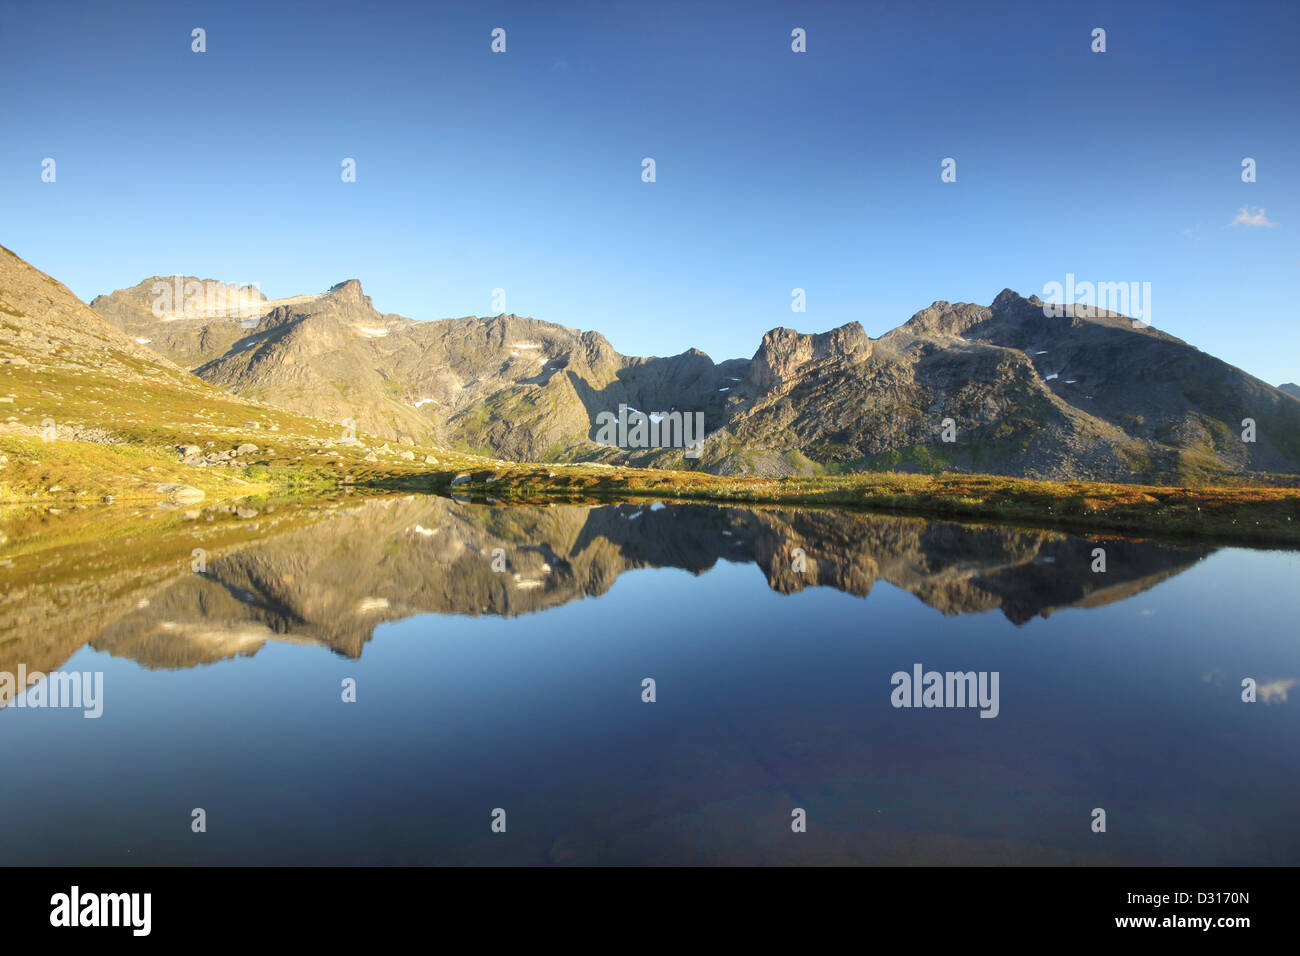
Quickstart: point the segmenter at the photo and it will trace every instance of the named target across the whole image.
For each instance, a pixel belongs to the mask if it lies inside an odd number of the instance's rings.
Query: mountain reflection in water
[[[1100,538],[827,510],[656,503],[501,507],[432,497],[355,497],[172,510],[8,512],[0,545],[0,671],[102,673],[102,716],[86,720],[78,710],[0,706],[0,760],[22,785],[0,787],[0,863],[321,864],[1295,864],[1300,861],[1300,737],[1294,692],[1299,676],[1297,553]],[[985,720],[971,707],[893,707],[891,674],[925,671],[999,674],[997,717]],[[194,807],[207,811],[208,833],[189,830]],[[493,809],[508,811],[507,833],[490,830]],[[1242,679],[1258,683],[1257,703],[1242,702]],[[1093,809],[1106,809],[1108,831],[1092,832]],[[807,811],[807,832],[790,830],[794,810]],[[645,678],[656,681],[656,701],[642,700]]]
[[[527,615],[606,592],[624,572],[644,568],[676,568],[703,575],[721,561],[757,564],[773,590],[786,594],[823,586],[866,598],[877,581],[887,581],[947,615],[998,610],[1017,625],[1065,607],[1098,606],[1135,595],[1204,558],[1212,549],[1168,546],[1147,541],[1086,539],[1040,532],[821,510],[758,509],[658,503],[597,506],[495,507],[420,496],[366,499],[333,509],[314,524],[282,533],[271,531],[191,572],[188,556],[168,575],[119,573],[101,619],[86,620],[84,643],[152,668],[188,667],[255,652],[270,640],[323,645],[346,657],[358,658],[379,624],[420,614]],[[35,602],[58,599],[30,586],[9,589],[7,639],[0,657],[0,671],[24,661],[30,670],[54,670],[76,646],[53,638],[51,617],[30,612]],[[1094,573],[1092,551],[1106,548],[1107,573]],[[802,549],[804,570],[794,571],[796,549]]]

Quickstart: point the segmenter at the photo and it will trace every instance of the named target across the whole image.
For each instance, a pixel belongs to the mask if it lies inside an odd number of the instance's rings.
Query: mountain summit
[[[1153,327],[1104,310],[1067,305],[1054,316],[1039,299],[1003,289],[990,305],[936,301],[881,338],[871,339],[857,321],[814,335],[780,327],[765,334],[752,358],[715,362],[697,349],[667,358],[624,357],[601,335],[513,314],[423,321],[378,312],[354,278],[321,293],[270,301],[243,297],[238,308],[159,317],[140,293],[156,279],[95,299],[91,307],[131,336],[212,383],[241,395],[332,421],[354,420],[367,433],[517,460],[602,460],[663,467],[701,467],[719,474],[781,475],[883,469],[914,471],[956,470],[1040,478],[1175,482],[1253,473],[1300,473],[1300,405],[1288,394]],[[648,415],[702,412],[708,437],[699,459],[686,458],[680,448],[616,449],[595,444],[597,416],[622,406]],[[1241,437],[1253,420],[1255,441]]]

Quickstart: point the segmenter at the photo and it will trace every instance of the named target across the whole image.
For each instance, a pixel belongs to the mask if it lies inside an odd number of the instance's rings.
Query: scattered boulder
[[[259,450],[257,445],[250,443],[242,443],[234,449],[235,456],[250,454],[254,454]]]

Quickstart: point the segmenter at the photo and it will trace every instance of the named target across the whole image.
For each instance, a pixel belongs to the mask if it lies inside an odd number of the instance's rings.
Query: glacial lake
[[[1300,559],[1295,552],[1223,548],[785,507],[756,509],[656,503],[504,507],[432,497],[383,497],[227,511],[125,513],[115,540],[53,539],[64,516],[50,517],[44,547],[3,551],[0,671],[102,672],[101,714],[0,700],[0,863],[29,865],[213,864],[862,864],[1296,865],[1300,859]],[[928,671],[997,675],[996,717],[971,706],[898,707],[894,675]],[[1242,701],[1245,678],[1255,681],[1255,702]]]

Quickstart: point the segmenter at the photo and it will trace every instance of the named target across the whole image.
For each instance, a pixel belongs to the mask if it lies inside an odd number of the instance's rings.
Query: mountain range
[[[521,461],[602,461],[652,467],[699,468],[721,475],[805,475],[873,470],[962,471],[1035,478],[1172,483],[1228,477],[1300,474],[1300,389],[1291,384],[1276,388],[1168,334],[1108,311],[1069,305],[1054,319],[1039,299],[1004,290],[989,306],[937,301],[880,338],[869,338],[858,321],[815,335],[778,327],[765,334],[752,358],[717,362],[695,349],[667,358],[622,356],[602,334],[511,314],[420,321],[377,311],[355,279],[321,293],[268,301],[258,291],[191,277],[155,277],[93,300],[89,306],[141,347],[233,394],[328,421],[355,420],[358,430],[386,439]],[[597,417],[623,406],[649,415],[702,412],[707,437],[697,459],[681,448],[618,448],[598,443]],[[1254,441],[1243,440],[1247,419],[1254,421]],[[205,293],[186,302],[185,288]]]

